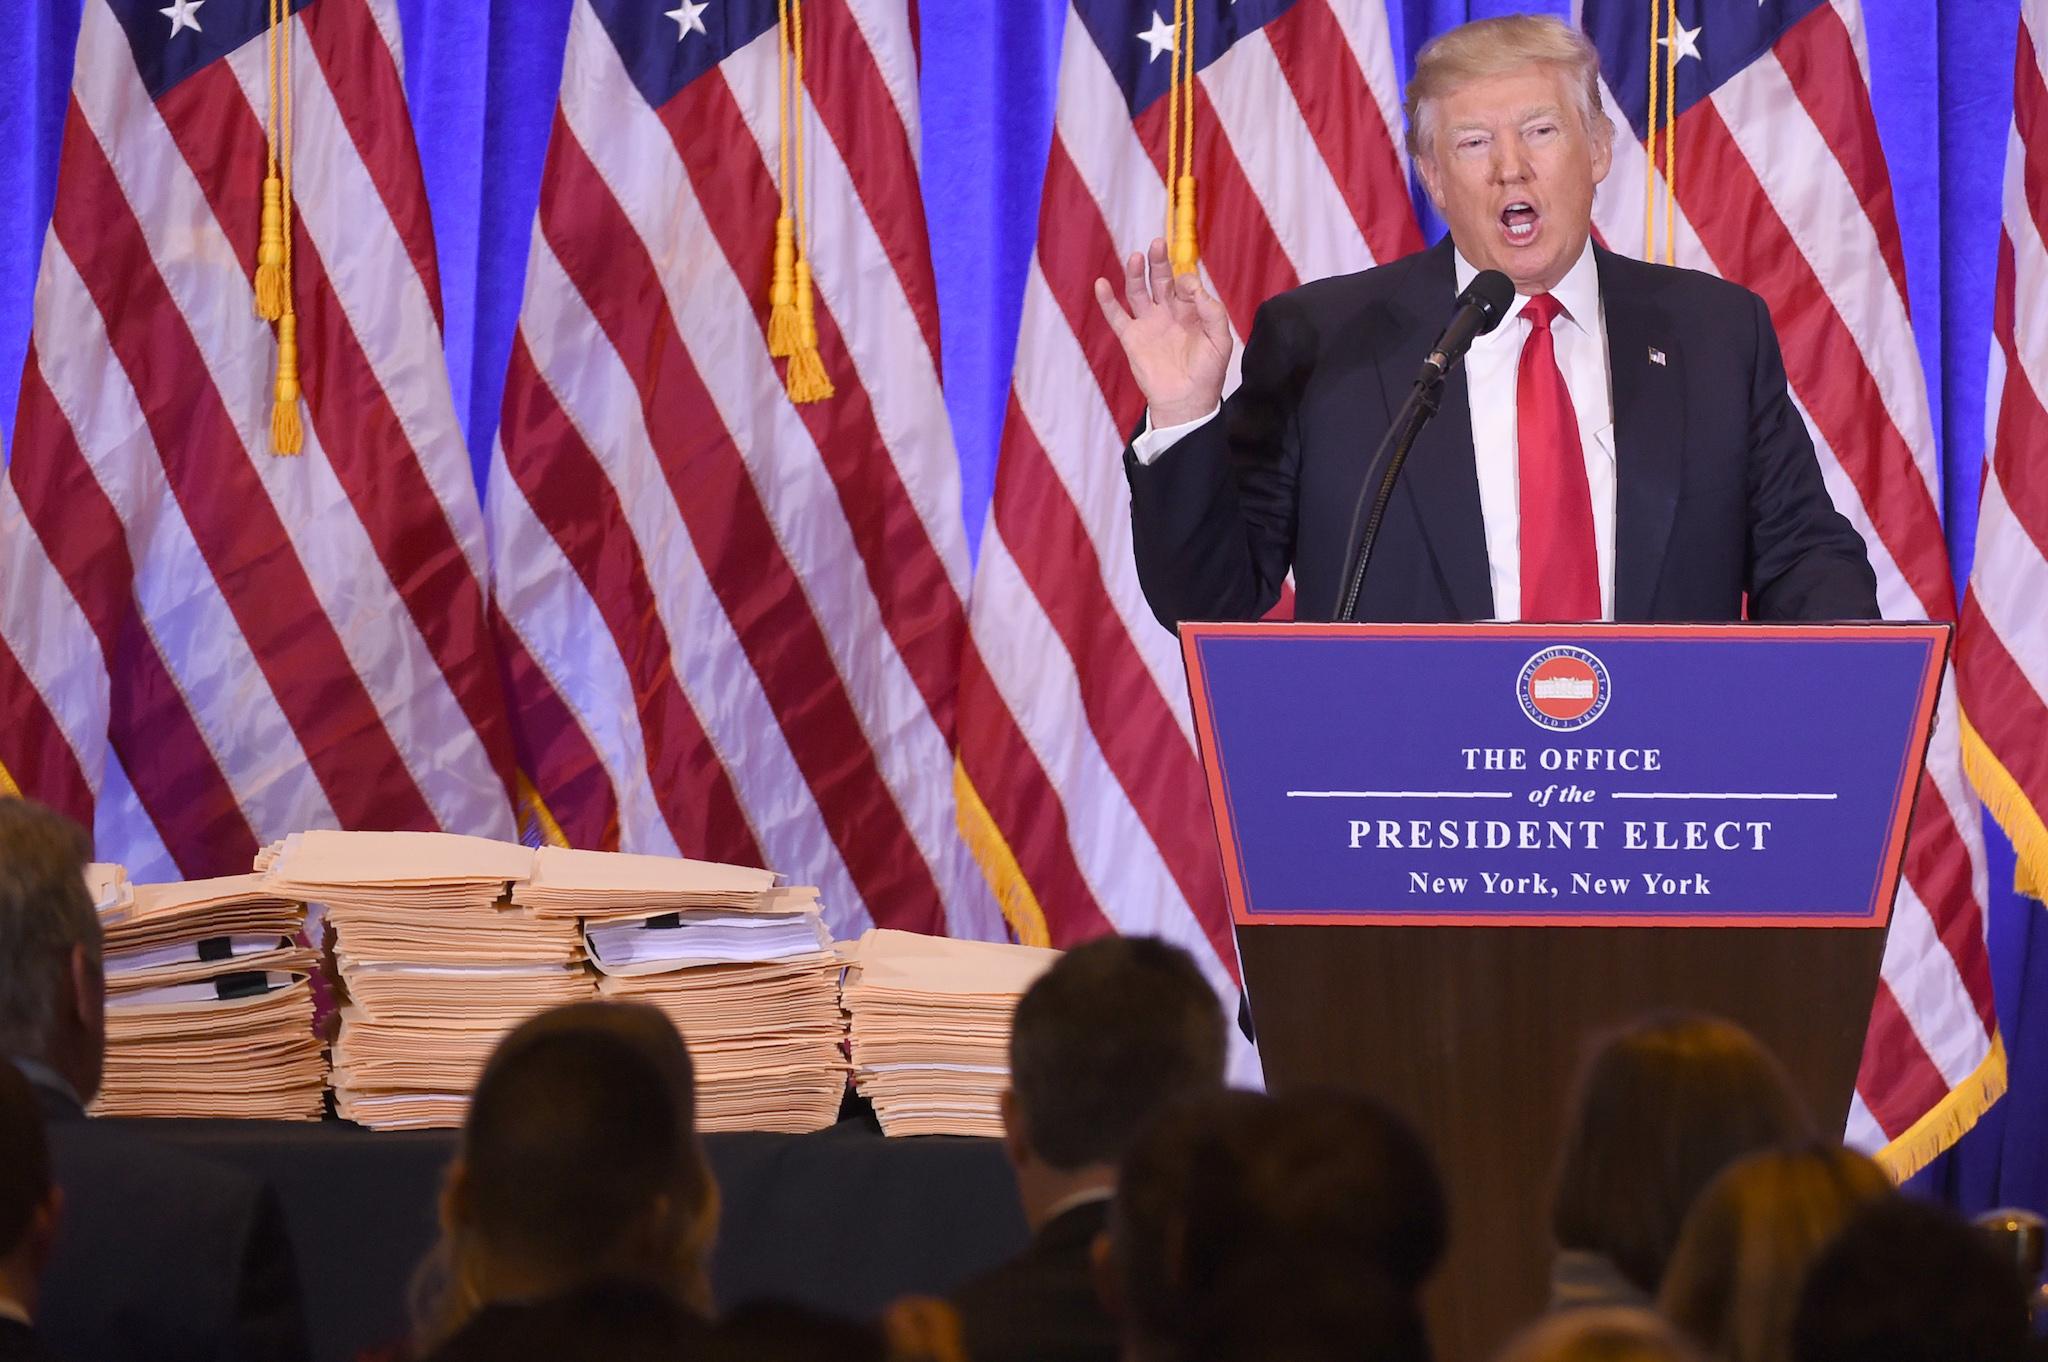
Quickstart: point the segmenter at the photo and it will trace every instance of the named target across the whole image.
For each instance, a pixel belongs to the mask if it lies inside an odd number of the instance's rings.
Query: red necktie
[[[1598,563],[1588,481],[1575,410],[1556,357],[1551,322],[1564,311],[1552,294],[1532,296],[1521,312],[1533,325],[1521,355],[1518,373],[1518,476],[1521,619],[1532,621],[1581,621],[1602,619]]]

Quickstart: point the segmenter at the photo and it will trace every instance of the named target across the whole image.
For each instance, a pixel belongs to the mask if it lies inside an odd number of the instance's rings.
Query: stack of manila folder
[[[842,997],[849,1021],[855,1088],[872,1102],[885,1135],[1001,1135],[999,1097],[1008,1084],[1008,1047],[1012,1014],[1021,995],[1059,956],[1057,950],[939,938],[886,929],[870,929],[853,948]]]
[[[665,1013],[684,1035],[695,1064],[699,1126],[706,1130],[813,1131],[834,1123],[846,1086],[844,1024],[837,1002],[838,964],[812,888],[776,888],[774,872],[667,857],[545,848],[538,851],[531,879],[513,887],[512,900],[543,920],[581,924],[604,999],[650,1003]]]
[[[508,888],[531,875],[536,852],[521,845],[443,833],[315,831],[295,834],[258,857],[265,888],[274,894],[325,905],[341,999],[332,1073],[338,1115],[376,1129],[459,1126],[483,1063],[504,1033],[536,1012],[593,995],[576,921],[544,916],[508,902]]]
[[[102,1085],[92,1111],[106,1116],[316,1119],[323,1113],[325,1067],[314,1024],[311,976],[315,954],[298,939],[304,925],[304,906],[267,889],[255,874],[181,883],[129,886],[124,876],[89,875],[105,924],[106,1060]],[[105,893],[125,901],[109,921]]]

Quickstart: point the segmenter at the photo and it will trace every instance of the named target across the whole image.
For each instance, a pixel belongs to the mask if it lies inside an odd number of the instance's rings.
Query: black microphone
[[[1432,383],[1441,379],[1457,364],[1477,337],[1492,332],[1504,318],[1515,296],[1514,284],[1502,271],[1489,270],[1478,273],[1457,299],[1455,313],[1418,373],[1416,383]]]
[[[1438,408],[1444,378],[1479,336],[1494,330],[1504,318],[1515,294],[1513,282],[1501,271],[1490,270],[1479,273],[1458,297],[1455,314],[1419,370],[1409,396],[1369,462],[1365,480],[1361,484],[1348,537],[1347,570],[1334,617],[1338,621],[1353,620],[1379,528],[1397,478],[1414,440]],[[1373,489],[1372,473],[1392,445],[1392,452],[1368,509],[1368,492]]]

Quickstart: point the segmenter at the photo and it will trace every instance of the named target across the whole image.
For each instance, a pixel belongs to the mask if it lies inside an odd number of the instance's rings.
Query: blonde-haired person
[[[1702,1346],[1716,1362],[1791,1362],[1791,1327],[1809,1267],[1858,1209],[1895,1193],[1888,1176],[1868,1157],[1833,1144],[1819,1142],[1752,1155],[1728,1167],[1707,1187],[1687,1217],[1658,1299],[1662,1314]]]
[[[672,1303],[678,1343],[707,1329],[712,1306],[707,1265],[718,1216],[718,1194],[696,1130],[693,1070],[682,1038],[662,1013],[640,1004],[581,1003],[542,1012],[510,1033],[495,1049],[478,1083],[443,1191],[441,1237],[415,1282],[415,1348],[420,1356],[440,1349],[462,1356],[464,1330],[492,1334],[518,1328],[517,1310],[582,1292],[628,1290]]]
[[[1630,1307],[1600,1307],[1551,1315],[1537,1322],[1510,1342],[1495,1362],[1703,1362],[1697,1350],[1667,1322],[1650,1310]]]
[[[1174,274],[1163,239],[1126,258],[1121,290],[1097,279],[1096,299],[1147,402],[1146,422],[1125,451],[1138,579],[1160,621],[1259,619],[1293,573],[1298,619],[1330,619],[1346,594],[1360,492],[1379,485],[1372,454],[1394,425],[1461,296],[1482,280],[1494,324],[1439,384],[1440,413],[1419,439],[1381,526],[1354,617],[1375,620],[1726,620],[1753,619],[1877,618],[1876,584],[1861,537],[1831,503],[1808,432],[1791,400],[1768,309],[1754,293],[1704,274],[1628,259],[1591,240],[1593,197],[1612,167],[1615,127],[1601,105],[1598,55],[1578,30],[1554,17],[1524,15],[1478,21],[1440,35],[1420,53],[1406,99],[1413,164],[1450,231],[1439,245],[1363,272],[1313,280],[1261,303],[1245,347],[1238,390],[1223,400],[1233,343],[1227,311],[1195,271]]]

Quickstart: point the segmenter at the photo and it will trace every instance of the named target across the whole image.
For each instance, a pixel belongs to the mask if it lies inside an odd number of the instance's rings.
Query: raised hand
[[[1133,253],[1126,261],[1125,296],[1130,310],[1118,303],[1111,283],[1098,277],[1094,292],[1103,314],[1122,345],[1134,377],[1146,399],[1154,428],[1176,425],[1203,417],[1220,402],[1232,345],[1225,308],[1202,285],[1198,272],[1172,275],[1164,239],[1155,239],[1146,254]]]

